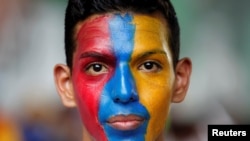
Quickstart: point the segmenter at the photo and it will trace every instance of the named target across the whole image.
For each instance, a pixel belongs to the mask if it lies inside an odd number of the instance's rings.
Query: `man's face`
[[[166,26],[160,17],[134,14],[106,14],[104,15],[96,15],[78,24],[76,32],[76,48],[73,59],[72,78],[73,87],[81,117],[85,127],[92,137],[98,140],[122,140],[126,139],[135,140],[155,140],[163,132],[169,109],[174,81],[174,74],[170,50],[167,42],[168,36]]]

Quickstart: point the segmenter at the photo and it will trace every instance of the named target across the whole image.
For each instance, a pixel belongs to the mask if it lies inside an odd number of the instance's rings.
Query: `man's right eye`
[[[98,62],[93,63],[89,64],[85,70],[85,72],[89,75],[95,76],[106,73],[108,72],[108,68],[103,64]]]

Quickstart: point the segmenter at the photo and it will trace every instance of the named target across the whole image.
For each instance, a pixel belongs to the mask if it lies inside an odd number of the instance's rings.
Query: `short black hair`
[[[72,69],[73,56],[76,46],[74,36],[75,38],[75,27],[77,23],[86,19],[92,15],[97,14],[112,12],[125,12],[123,11],[129,12],[149,14],[156,12],[160,12],[166,20],[169,32],[169,39],[168,39],[171,51],[173,55],[173,63],[175,67],[179,59],[180,37],[180,30],[178,20],[173,6],[169,0],[68,0],[68,4],[66,9],[65,20],[65,46],[66,62],[69,68]]]

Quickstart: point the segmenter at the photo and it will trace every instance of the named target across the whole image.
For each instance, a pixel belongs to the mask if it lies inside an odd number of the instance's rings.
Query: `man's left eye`
[[[89,65],[88,66],[85,71],[87,74],[95,76],[98,75],[103,74],[108,72],[108,70],[106,66],[104,64],[100,63],[93,63]]]
[[[157,72],[161,70],[162,68],[157,62],[153,61],[147,61],[145,62],[139,66],[139,70],[143,71],[144,72]]]

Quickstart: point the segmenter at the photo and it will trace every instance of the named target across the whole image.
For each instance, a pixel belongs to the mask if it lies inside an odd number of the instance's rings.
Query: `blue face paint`
[[[99,120],[104,129],[106,134],[109,141],[118,141],[126,139],[133,141],[144,140],[144,136],[146,133],[149,117],[149,113],[143,105],[139,103],[139,98],[137,93],[134,79],[130,70],[129,63],[130,58],[133,51],[134,43],[135,26],[132,23],[133,17],[128,14],[123,15],[117,14],[110,20],[109,26],[110,36],[113,47],[114,54],[116,58],[116,66],[114,74],[105,86],[102,93],[100,100],[99,111]],[[144,118],[145,120],[138,128],[131,130],[122,131],[114,128],[107,124],[107,120],[111,117],[119,115],[132,115],[130,114],[139,116]]]

